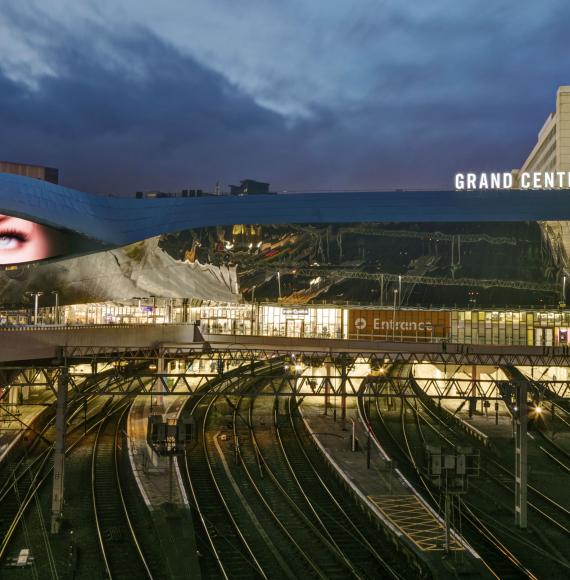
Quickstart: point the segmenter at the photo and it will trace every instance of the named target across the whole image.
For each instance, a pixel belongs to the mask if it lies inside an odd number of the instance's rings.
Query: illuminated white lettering
[[[459,173],[455,175],[455,189],[458,190],[463,190],[465,187],[465,178],[463,174]]]
[[[546,172],[544,175],[544,184],[543,184],[545,188],[553,188],[554,186],[554,173],[552,172]]]

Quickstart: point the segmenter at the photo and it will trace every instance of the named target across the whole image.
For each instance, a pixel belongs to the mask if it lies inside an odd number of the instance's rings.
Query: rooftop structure
[[[261,182],[254,180],[250,179],[240,180],[240,186],[230,185],[230,191],[231,195],[253,195],[268,194],[273,193],[269,191],[270,184],[265,182]]]
[[[165,192],[157,190],[145,191],[137,191],[134,198],[139,199],[174,198],[180,197],[184,198],[189,197],[201,197],[205,195],[209,195],[209,193],[205,192],[201,189],[184,189],[179,192]]]
[[[59,180],[59,171],[57,168],[47,167],[37,165],[17,163],[14,162],[0,161],[0,173],[9,173],[46,181],[57,184]]]

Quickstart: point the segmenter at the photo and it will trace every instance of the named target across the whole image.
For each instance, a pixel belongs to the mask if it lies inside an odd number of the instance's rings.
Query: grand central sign
[[[508,172],[476,173],[456,173],[454,181],[455,189],[459,191],[470,190],[483,190],[538,189],[566,189],[570,188],[570,172],[558,171],[556,172],[523,172],[519,174]]]

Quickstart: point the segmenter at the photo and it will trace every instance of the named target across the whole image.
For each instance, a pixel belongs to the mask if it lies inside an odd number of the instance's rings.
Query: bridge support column
[[[347,367],[344,362],[341,367],[341,412],[342,430],[346,430],[346,394],[347,372]]]
[[[527,527],[527,424],[528,420],[527,397],[527,386],[526,382],[522,381],[515,384],[516,394],[516,411],[514,420],[515,422],[515,525],[523,530]]]
[[[52,489],[51,534],[57,534],[60,529],[63,514],[64,492],[64,474],[65,452],[66,412],[68,384],[68,369],[64,366],[59,379],[56,406],[56,431],[54,451],[53,485]]]
[[[331,367],[330,363],[325,363],[325,369],[326,373],[325,380],[325,384],[324,407],[324,413],[325,417],[328,413],[328,409],[330,404],[330,379]]]
[[[478,370],[476,365],[472,365],[471,374],[471,384],[469,406],[468,414],[470,418],[471,418],[476,410],[477,398],[476,400],[477,392],[477,382],[479,378]]]
[[[8,394],[8,403],[11,405],[16,405],[20,403],[19,398],[20,393],[19,391],[19,387],[15,386],[10,386]]]
[[[158,411],[162,413],[164,407],[163,394],[163,386],[161,378],[157,377],[154,383],[154,387],[153,389],[155,393],[154,406]],[[165,365],[164,356],[160,356],[157,360],[157,373],[162,375],[165,371]]]

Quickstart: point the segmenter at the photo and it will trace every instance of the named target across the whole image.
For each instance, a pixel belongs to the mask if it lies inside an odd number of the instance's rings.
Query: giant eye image
[[[0,264],[4,265],[17,264],[42,260],[60,255],[66,252],[68,243],[64,233],[49,227],[31,221],[0,214]]]

